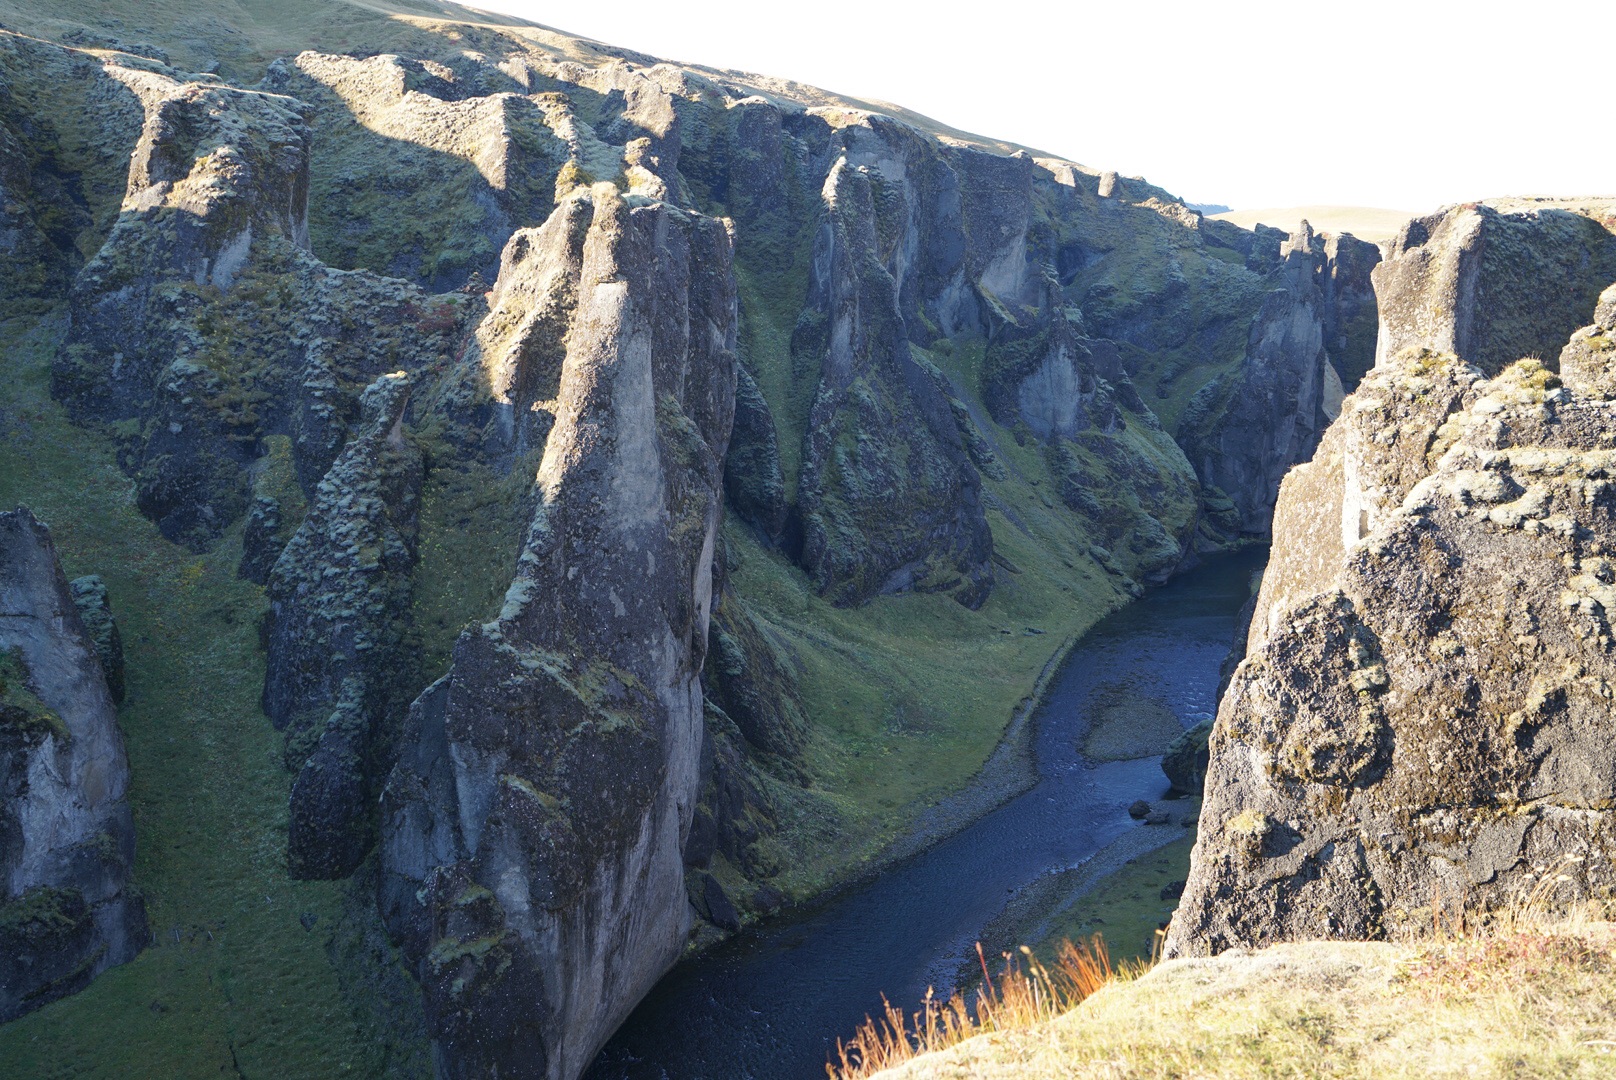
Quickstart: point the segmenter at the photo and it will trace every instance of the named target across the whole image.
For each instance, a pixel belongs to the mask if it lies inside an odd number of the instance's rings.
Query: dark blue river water
[[[812,909],[748,932],[674,968],[649,994],[603,1051],[585,1080],[819,1080],[836,1038],[847,1038],[866,1014],[880,1010],[882,994],[911,1011],[931,985],[945,995],[985,925],[998,914],[1011,894],[1049,871],[1077,865],[1138,824],[1126,812],[1133,800],[1159,798],[1167,789],[1158,758],[1099,764],[1085,762],[1075,747],[1095,693],[1118,685],[1167,703],[1186,727],[1213,713],[1219,672],[1261,551],[1221,558],[1173,581],[1097,624],[1072,650],[1035,719],[1039,781],[1034,788],[941,843]]]

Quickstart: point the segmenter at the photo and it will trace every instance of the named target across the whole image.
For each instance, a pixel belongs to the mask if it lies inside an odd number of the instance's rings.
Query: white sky
[[[1616,55],[1609,46],[1616,10],[1609,0],[1470,0],[1339,0],[1329,5],[1303,0],[1173,0],[1035,3],[1018,0],[783,4],[769,0],[682,3],[675,0],[468,0],[479,8],[508,12],[561,30],[670,59],[791,78],[851,95],[895,102],[959,128],[1031,146],[1098,168],[1142,176],[1188,200],[1247,208],[1340,204],[1424,211],[1445,203],[1512,194],[1616,194]]]

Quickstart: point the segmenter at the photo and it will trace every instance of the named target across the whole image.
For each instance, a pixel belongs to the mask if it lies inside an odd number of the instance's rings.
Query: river
[[[1033,788],[935,846],[806,911],[752,929],[676,967],[655,987],[604,1049],[585,1080],[821,1080],[834,1040],[848,1037],[866,1014],[880,1010],[882,994],[912,1011],[930,985],[945,996],[985,926],[1017,891],[1051,871],[1077,866],[1132,829],[1156,828],[1164,844],[1181,831],[1143,825],[1126,813],[1134,800],[1159,798],[1168,788],[1157,758],[1093,764],[1078,754],[1077,744],[1096,694],[1119,689],[1166,704],[1186,727],[1214,712],[1219,672],[1261,551],[1218,559],[1172,581],[1098,623],[1071,651],[1034,719],[1039,779]]]

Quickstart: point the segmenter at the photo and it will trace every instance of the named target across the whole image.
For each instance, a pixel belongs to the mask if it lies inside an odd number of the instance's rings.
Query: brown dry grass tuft
[[[883,1015],[867,1018],[848,1043],[837,1040],[837,1060],[825,1065],[830,1080],[860,1080],[926,1053],[946,1049],[980,1034],[1024,1029],[1060,1016],[1115,979],[1131,977],[1144,969],[1144,965],[1126,965],[1120,970],[1113,969],[1102,936],[1096,935],[1083,943],[1062,942],[1052,967],[1041,963],[1025,945],[1019,954],[1004,953],[1005,966],[996,983],[990,974],[980,943],[976,946],[984,980],[975,993],[974,1012],[964,995],[957,993],[945,1003],[936,1001],[930,989],[921,1007],[909,1018],[883,996]]]

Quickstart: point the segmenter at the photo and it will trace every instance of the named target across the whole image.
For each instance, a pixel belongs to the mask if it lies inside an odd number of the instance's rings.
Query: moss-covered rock
[[[403,430],[410,381],[400,372],[377,380],[363,395],[360,429],[320,484],[309,513],[278,558],[270,574],[264,711],[287,733],[288,764],[299,772],[292,793],[288,855],[293,877],[346,877],[369,848],[374,783],[396,734],[385,723],[405,708],[411,657],[406,645],[421,482],[421,455]]]
[[[1212,732],[1202,825],[1191,875],[1167,944],[1169,953],[1202,954],[1289,938],[1391,936],[1440,923],[1461,906],[1471,918],[1525,904],[1541,909],[1616,892],[1608,853],[1616,839],[1616,762],[1608,735],[1616,532],[1606,479],[1613,459],[1602,366],[1580,348],[1599,332],[1600,322],[1571,334],[1572,378],[1568,385],[1536,358],[1522,358],[1492,375],[1435,345],[1457,345],[1482,364],[1517,333],[1550,333],[1566,302],[1553,275],[1486,276],[1490,229],[1504,229],[1503,249],[1577,261],[1559,245],[1588,232],[1558,212],[1499,222],[1496,212],[1462,208],[1424,224],[1433,246],[1403,244],[1375,275],[1383,309],[1393,321],[1425,309],[1424,323],[1398,323],[1417,344],[1384,357],[1347,402],[1313,462],[1286,478],[1276,519],[1276,559],[1265,574],[1245,659],[1235,671]],[[1470,281],[1489,280],[1495,307],[1461,288],[1457,309],[1431,313],[1432,287],[1469,263]],[[1526,313],[1541,298],[1543,316],[1488,324],[1509,312]],[[1456,232],[1470,238],[1458,251],[1438,242]]]
[[[734,410],[733,291],[727,236],[718,222],[598,186],[555,211],[586,213],[588,221],[555,404],[555,418],[538,471],[535,510],[504,605],[493,620],[467,629],[456,642],[451,672],[416,700],[384,798],[382,910],[420,974],[438,1052],[456,1074],[517,1071],[576,1076],[630,1008],[681,952],[689,925],[683,853],[698,795],[704,723],[700,675],[707,647],[725,449]],[[564,972],[567,993],[537,973]]]
[[[114,703],[121,704],[125,695],[124,654],[121,636],[112,612],[105,583],[99,575],[87,575],[72,580],[69,584],[75,604],[90,640],[93,644]]]
[[[1212,719],[1205,719],[1188,729],[1171,743],[1163,757],[1162,768],[1173,790],[1186,794],[1201,794],[1209,761],[1208,741],[1213,725]]]

